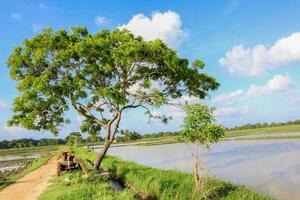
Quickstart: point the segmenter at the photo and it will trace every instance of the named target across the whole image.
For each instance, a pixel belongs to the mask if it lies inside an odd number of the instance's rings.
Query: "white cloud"
[[[183,108],[178,107],[174,106],[168,106],[167,110],[167,114],[173,117],[174,118],[183,118],[187,115],[186,114]]]
[[[231,101],[244,96],[244,91],[242,90],[237,90],[235,91],[230,93],[226,93],[220,94],[220,95],[213,98],[212,101],[214,103],[224,103],[231,102]]]
[[[22,19],[22,15],[19,13],[14,12],[10,13],[10,18],[16,20],[21,20]]]
[[[96,25],[100,26],[107,25],[111,22],[106,18],[102,16],[96,16],[94,20]]]
[[[257,96],[261,96],[267,94],[279,92],[286,92],[291,90],[294,86],[292,79],[287,75],[282,75],[278,74],[280,75],[274,75],[272,79],[271,79],[264,85],[257,85],[253,84],[249,87],[247,91],[245,91],[240,89],[230,93],[224,93],[212,98],[212,102],[214,103],[227,104],[233,103],[233,102],[242,98],[248,98]]]
[[[276,75],[264,85],[263,86],[251,85],[249,89],[248,90],[247,94],[249,97],[262,95],[264,94],[268,94],[274,92],[285,92],[290,90],[294,85],[291,79],[288,75]]]
[[[34,33],[36,33],[41,32],[43,28],[42,25],[38,24],[33,24],[32,27]]]
[[[278,40],[270,47],[260,44],[257,45],[253,48],[245,48],[243,44],[234,47],[225,54],[226,55],[219,60],[219,64],[224,67],[228,69],[230,73],[243,75],[250,76],[260,76],[267,73],[266,72],[268,69],[291,63],[300,60],[300,32],[295,32],[297,33],[293,33],[287,37],[281,38]]]
[[[25,130],[24,128],[16,126],[12,126],[10,127],[6,125],[4,125],[3,128],[4,131],[10,134],[17,135],[22,134]]]
[[[143,14],[138,14],[133,16],[127,24],[123,24],[118,28],[125,28],[131,31],[133,34],[141,36],[146,40],[151,40],[160,39],[168,44],[171,48],[178,48],[183,40],[187,35],[186,31],[182,30],[181,25],[181,20],[179,15],[175,12],[171,11],[168,11],[163,13],[159,12],[154,12],[151,17],[148,17]]]
[[[240,106],[228,107],[224,107],[216,109],[215,114],[214,112],[215,117],[221,118],[236,117],[248,114],[251,110],[250,106],[246,105],[247,106]]]
[[[202,101],[198,98],[193,96],[184,95],[181,97],[176,99],[172,99],[171,102],[171,103],[176,104],[180,104],[180,105],[188,103],[187,104],[201,103],[199,102]]]

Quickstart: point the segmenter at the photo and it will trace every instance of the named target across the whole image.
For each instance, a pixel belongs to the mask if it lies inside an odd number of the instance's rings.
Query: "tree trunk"
[[[105,141],[104,147],[102,148],[98,155],[96,160],[94,164],[94,170],[99,170],[101,163],[106,154],[107,151],[110,146],[111,143],[109,141]]]
[[[121,117],[121,113],[119,112],[115,115],[114,119],[109,122],[107,127],[106,130],[106,134],[104,147],[103,147],[98,155],[98,156],[94,164],[94,170],[99,170],[100,166],[102,161],[105,156],[108,149],[112,143],[115,137]],[[112,125],[114,122],[115,122],[115,123],[112,129]],[[116,123],[115,121],[116,120]]]
[[[195,184],[196,188],[199,188],[201,180],[199,172],[200,171],[200,167],[199,152],[199,145],[200,144],[196,143],[195,161],[195,167],[194,172]]]

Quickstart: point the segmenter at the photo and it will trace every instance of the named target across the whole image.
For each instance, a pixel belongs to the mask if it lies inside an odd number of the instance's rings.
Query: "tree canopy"
[[[106,131],[105,141],[108,147],[115,137],[123,110],[140,107],[145,108],[150,117],[152,117],[149,107],[157,107],[168,104],[174,99],[180,98],[184,95],[205,98],[210,90],[216,90],[219,85],[215,79],[203,71],[204,63],[197,59],[190,65],[187,59],[179,57],[175,51],[171,49],[160,40],[146,41],[141,37],[136,37],[127,30],[102,30],[92,35],[85,27],[73,27],[69,32],[64,30],[52,31],[51,27],[30,39],[24,40],[22,47],[16,47],[9,58],[7,64],[10,70],[10,77],[17,81],[17,88],[19,92],[19,96],[15,98],[13,108],[14,114],[8,124],[22,126],[28,129],[37,130],[47,130],[57,135],[61,126],[69,121],[64,115],[72,106],[84,119],[81,126],[83,131],[87,132],[100,131],[103,127]],[[168,118],[161,116],[162,121],[166,121]]]
[[[186,112],[186,116],[184,120],[183,126],[183,130],[181,136],[186,140],[189,142],[194,143],[200,144],[208,146],[210,143],[214,143],[219,141],[219,140],[224,134],[224,128],[221,126],[215,123],[215,119],[213,115],[213,113],[215,109],[207,106],[203,104],[196,104],[192,105],[185,105],[184,108]]]
[[[126,129],[127,130],[121,130],[119,131],[119,135],[120,136],[116,137],[116,141],[119,142],[129,142],[137,140],[142,138],[142,135],[141,135],[135,131],[131,131]]]
[[[73,145],[77,146],[82,143],[84,142],[84,141],[81,134],[78,132],[71,132],[65,139],[66,143],[69,145]]]

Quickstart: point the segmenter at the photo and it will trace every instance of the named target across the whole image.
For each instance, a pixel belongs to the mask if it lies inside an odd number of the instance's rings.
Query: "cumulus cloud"
[[[94,20],[95,24],[99,26],[108,25],[110,22],[108,19],[102,16],[96,16]]]
[[[264,85],[263,86],[259,86],[252,84],[249,89],[247,93],[247,94],[249,97],[262,95],[264,94],[268,94],[274,92],[282,92],[289,91],[294,85],[291,79],[288,75],[276,75]]]
[[[19,13],[13,12],[10,14],[10,18],[14,20],[21,20],[22,19],[22,15]]]
[[[125,28],[131,31],[133,34],[141,36],[146,40],[151,40],[160,39],[168,44],[171,48],[178,48],[182,41],[187,36],[187,32],[181,28],[181,20],[179,15],[175,12],[171,11],[168,11],[163,13],[159,12],[154,12],[151,17],[148,17],[143,14],[138,14],[133,16],[127,24],[123,24],[118,28]]]
[[[244,96],[244,91],[242,90],[237,90],[235,91],[230,93],[226,93],[220,94],[220,95],[213,98],[212,101],[212,102],[217,103],[227,102],[231,102],[231,101]]]
[[[290,76],[286,75],[282,75],[278,74],[280,75],[274,75],[266,84],[262,85],[257,85],[253,84],[245,91],[240,89],[233,92],[228,93],[224,93],[212,98],[212,102],[215,103],[229,104],[233,102],[242,98],[248,98],[257,96],[261,96],[267,94],[279,92],[286,92],[291,90],[294,86],[294,84]]]
[[[271,47],[264,46],[266,45],[259,44],[252,48],[247,48],[242,44],[235,46],[230,50],[225,53],[225,56],[219,59],[219,64],[224,67],[227,68],[230,73],[243,75],[248,76],[260,76],[266,74],[268,69],[274,68],[283,65],[291,63],[300,60],[300,32],[296,32],[286,37],[278,39]]]
[[[251,107],[247,105],[243,106],[239,106],[229,107],[223,107],[215,110],[215,114],[214,112],[215,117],[221,118],[236,117],[248,114],[251,110]]]

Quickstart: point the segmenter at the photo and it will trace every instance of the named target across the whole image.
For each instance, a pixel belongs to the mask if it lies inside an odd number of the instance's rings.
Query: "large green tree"
[[[60,30],[54,32],[50,27],[30,39],[24,40],[22,47],[15,47],[7,63],[11,78],[17,81],[19,94],[15,99],[13,109],[14,114],[7,125],[17,125],[33,130],[48,130],[55,134],[59,134],[59,128],[69,121],[64,114],[72,107],[83,117],[82,128],[87,132],[105,130],[105,143],[94,163],[94,168],[99,169],[100,164],[115,136],[124,111],[130,109],[139,108],[145,108],[150,117],[152,117],[149,107],[158,107],[170,103],[172,99],[176,99],[184,95],[194,96],[202,99],[206,97],[209,91],[217,89],[219,85],[214,78],[203,72],[204,63],[197,59],[190,66],[187,59],[179,57],[175,51],[171,49],[160,40],[146,41],[141,37],[135,37],[130,31],[117,29],[112,31],[103,30],[91,35],[85,27],[73,27],[70,31]],[[164,121],[168,118],[160,117]]]

